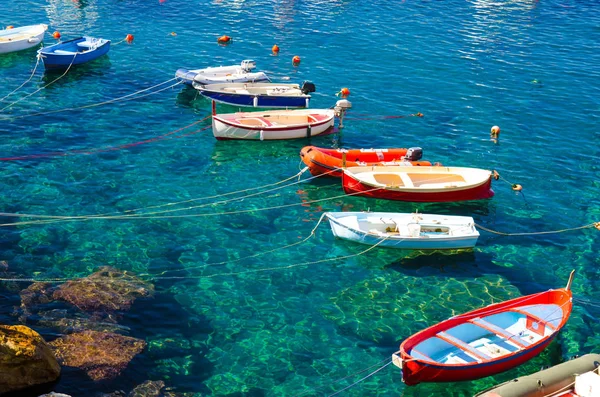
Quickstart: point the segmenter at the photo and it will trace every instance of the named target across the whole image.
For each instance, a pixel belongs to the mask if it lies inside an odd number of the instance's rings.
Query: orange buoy
[[[52,34],[53,38],[58,39],[62,38],[61,37],[61,36],[60,32],[56,31]]]
[[[343,98],[345,98],[350,95],[350,91],[349,89],[344,87],[339,91],[339,95]]]
[[[127,34],[125,40],[127,43],[131,43],[134,39],[134,36],[131,34]]]
[[[226,35],[223,35],[217,39],[217,42],[223,44],[231,42],[231,37]]]
[[[512,186],[512,190],[515,191],[520,191],[522,190],[522,186],[519,184],[513,184]]]
[[[498,180],[500,176],[499,173],[495,170],[494,170],[492,175],[494,179],[494,180]]]
[[[15,27],[12,25],[10,25],[6,27],[7,31],[8,29],[12,29]]]
[[[424,117],[423,113],[419,112],[414,115],[417,117]]]
[[[493,126],[491,129],[491,137],[496,138],[499,136],[500,132],[500,127],[498,126]]]
[[[170,35],[173,36],[177,36],[177,33],[175,32],[171,32]]]
[[[293,57],[292,60],[293,65],[296,66],[299,64],[300,64],[301,60],[299,56],[298,57],[297,55]]]
[[[278,54],[279,50],[280,50],[278,46],[275,44],[274,46],[273,44],[272,51],[274,54]]]

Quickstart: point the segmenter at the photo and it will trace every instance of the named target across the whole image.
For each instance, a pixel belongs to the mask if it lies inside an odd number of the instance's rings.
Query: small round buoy
[[[131,34],[127,34],[125,40],[127,43],[131,43],[134,39],[134,36]]]
[[[522,190],[522,186],[519,184],[513,184],[512,186],[512,190],[515,191],[520,191]]]
[[[62,38],[61,37],[61,36],[60,32],[56,31],[52,34],[53,38],[58,39]]]
[[[297,55],[293,57],[292,60],[293,65],[296,66],[299,64],[300,64],[301,60],[299,56],[298,57]]]
[[[12,29],[15,27],[12,25],[10,25],[6,27],[7,30]]]
[[[414,115],[417,117],[424,117],[423,113],[419,112]]]
[[[499,136],[500,132],[500,127],[498,126],[493,126],[491,129],[491,135],[493,138],[497,138]]]
[[[350,94],[350,90],[348,88],[344,87],[339,91],[339,95],[343,98],[345,98],[349,96]]]
[[[493,172],[493,176],[494,180],[498,180],[500,176],[498,172],[495,169]]]
[[[280,50],[278,46],[279,45],[274,44],[276,45],[273,45],[272,49],[272,53],[274,54],[278,54]]]
[[[177,36],[176,32],[171,32],[170,35],[173,36]]]
[[[217,39],[217,42],[222,44],[229,43],[231,41],[231,37],[226,35],[223,35]]]

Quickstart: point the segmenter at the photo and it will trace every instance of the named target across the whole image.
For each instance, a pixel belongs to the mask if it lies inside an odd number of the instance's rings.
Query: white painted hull
[[[38,25],[33,25],[15,29],[4,30],[0,31],[0,54],[20,51],[28,49],[38,45],[42,42],[45,33],[47,29],[47,25],[43,24]]]
[[[225,83],[234,83],[257,82],[264,82],[270,80],[264,72],[238,72],[236,73],[212,73],[202,72],[197,74],[194,78],[195,83],[203,85]]]
[[[476,244],[479,234],[474,225],[473,217],[425,214],[386,213],[343,212],[341,213],[326,213],[333,233],[337,237],[363,244],[400,249],[433,250],[458,249],[473,248]],[[416,216],[420,217],[418,221],[414,220]],[[445,232],[436,232],[436,230],[444,230]]]
[[[301,109],[299,110],[288,110],[265,112],[245,112],[232,114],[214,115],[212,124],[213,134],[217,140],[280,140],[306,138],[320,135],[334,126],[334,114],[332,109]],[[305,122],[292,122],[288,123],[283,120],[288,114],[292,118],[304,118]],[[311,119],[311,114],[315,115],[322,119]]]

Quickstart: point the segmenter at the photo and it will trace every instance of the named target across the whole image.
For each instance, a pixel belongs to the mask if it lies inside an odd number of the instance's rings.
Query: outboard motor
[[[243,60],[241,63],[241,67],[245,72],[249,72],[254,69],[256,68],[256,62],[252,60]]]
[[[317,91],[316,90],[315,84],[309,81],[305,81],[302,83],[301,90],[304,95]]]
[[[413,147],[408,149],[404,158],[405,161],[417,161],[421,159],[423,154],[423,152],[422,148],[418,147]]]

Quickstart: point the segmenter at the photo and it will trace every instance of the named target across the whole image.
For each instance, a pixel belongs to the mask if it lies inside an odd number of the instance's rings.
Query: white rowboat
[[[328,219],[333,233],[336,237],[364,244],[401,249],[448,249],[471,248],[475,246],[479,236],[472,217],[460,216],[412,213],[360,212],[326,212],[325,215]]]
[[[241,112],[226,114],[215,114],[213,109],[212,126],[213,134],[217,140],[228,140],[232,139],[245,140],[277,140],[307,138],[322,134],[334,126],[334,109],[294,109],[292,110],[280,110],[253,112]]]
[[[178,69],[175,75],[179,80],[188,85],[195,83],[202,85],[224,83],[238,83],[271,81],[264,72],[252,72],[256,67],[255,61],[251,60],[245,60],[239,65],[212,67],[201,69]]]
[[[45,33],[48,28],[47,24],[40,24],[36,25],[32,25],[9,29],[0,30],[0,54],[14,52],[24,50],[36,46],[42,42]]]

